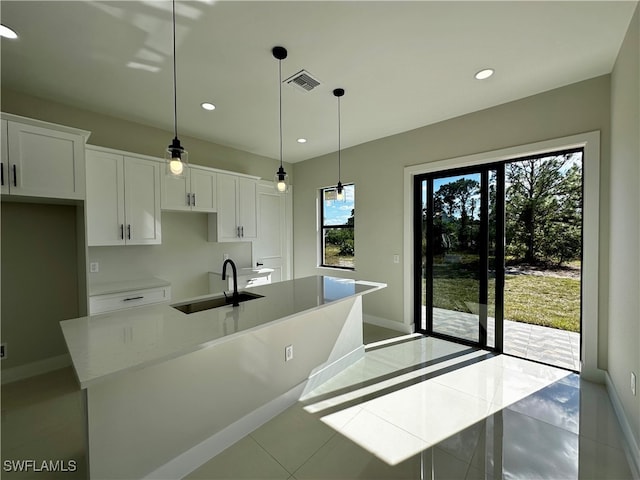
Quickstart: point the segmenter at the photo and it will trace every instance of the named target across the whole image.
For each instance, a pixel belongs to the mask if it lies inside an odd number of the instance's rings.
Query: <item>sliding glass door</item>
[[[498,164],[422,175],[415,178],[415,239],[416,277],[415,306],[417,331],[484,348],[502,349],[502,288],[504,277],[504,165]]]

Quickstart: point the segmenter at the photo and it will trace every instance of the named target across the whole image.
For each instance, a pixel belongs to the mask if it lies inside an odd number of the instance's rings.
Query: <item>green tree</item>
[[[507,253],[530,263],[553,260],[559,263],[580,255],[582,210],[582,167],[574,153],[548,157],[522,160],[506,164],[506,219]]]
[[[450,226],[455,225],[457,237],[457,246],[462,249],[468,249],[473,235],[473,226],[477,205],[476,197],[478,196],[480,185],[478,181],[467,178],[461,178],[455,181],[442,184],[434,195],[435,216],[434,221],[438,233],[448,235],[452,232]]]

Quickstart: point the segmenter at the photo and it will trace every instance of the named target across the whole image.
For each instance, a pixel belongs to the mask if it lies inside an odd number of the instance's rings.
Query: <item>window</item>
[[[337,200],[337,194],[336,187],[325,188],[320,190],[321,208],[320,216],[321,224],[320,240],[321,250],[321,266],[355,270],[354,224],[355,212],[355,188],[354,184],[344,185],[344,200]]]

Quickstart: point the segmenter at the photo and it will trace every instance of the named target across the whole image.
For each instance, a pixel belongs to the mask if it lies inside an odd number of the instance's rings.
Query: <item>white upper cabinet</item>
[[[88,148],[86,153],[87,169],[87,225],[89,246],[161,244],[160,179],[162,163],[155,159],[102,149]]]
[[[1,151],[0,154],[0,164],[1,168],[0,173],[1,194],[9,194],[9,182],[8,153],[8,135],[7,128],[8,122],[3,119],[0,122],[1,135],[0,146]]]
[[[186,176],[179,178],[173,178],[167,175],[163,175],[162,186],[162,209],[167,210],[184,211],[213,212],[217,212],[216,181],[216,171],[198,166],[191,166],[187,169]]]
[[[1,167],[2,193],[23,196],[72,199],[85,199],[85,159],[84,148],[89,132],[7,114],[2,114],[2,163]]]
[[[253,240],[257,237],[256,190],[257,181],[253,178],[219,173],[217,177],[217,192],[218,212],[216,216],[215,235],[210,240],[219,242]]]

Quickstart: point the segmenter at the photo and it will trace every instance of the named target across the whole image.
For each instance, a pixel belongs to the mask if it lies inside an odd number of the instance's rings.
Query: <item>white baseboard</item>
[[[63,368],[71,365],[70,354],[64,354],[55,357],[51,357],[46,359],[10,368],[3,368],[1,371],[1,384],[9,383]]]
[[[610,399],[624,435],[626,442],[624,442],[625,449],[625,453],[629,462],[632,473],[634,479],[640,480],[640,448],[633,434],[631,427],[625,414],[620,400],[612,380],[608,372],[606,374],[606,386]]]
[[[309,377],[303,393],[300,397],[301,400],[304,400],[308,394],[321,385],[361,359],[364,358],[365,352],[365,348],[363,344],[362,346],[345,355],[331,364],[323,366],[320,370],[312,373]]]
[[[354,363],[364,356],[364,345],[344,356],[310,375],[309,379],[301,383],[292,389],[253,411],[242,418],[183,453],[147,475],[144,479],[165,480],[179,479],[184,477],[220,453],[296,403],[311,389],[316,387]]]
[[[363,313],[363,319],[364,323],[366,323],[398,331],[407,334],[413,333],[413,328],[403,323],[398,322],[375,316]]]

